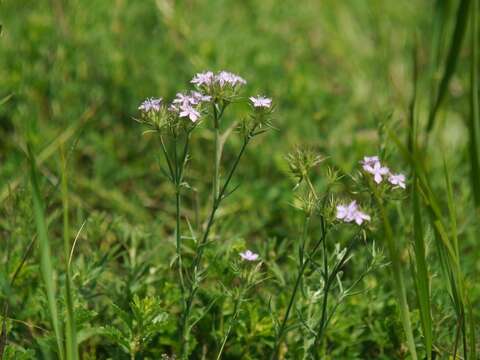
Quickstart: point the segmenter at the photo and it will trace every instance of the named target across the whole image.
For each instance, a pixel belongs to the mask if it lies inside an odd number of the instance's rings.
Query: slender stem
[[[340,260],[335,265],[330,273],[328,271],[328,255],[325,241],[323,242],[324,262],[323,260],[324,274],[324,282],[325,280],[324,294],[322,304],[322,309],[321,318],[316,326],[315,325],[316,331],[315,338],[313,347],[310,349],[314,351],[319,345],[319,343],[322,339],[329,321],[333,314],[334,310],[327,317],[328,296],[332,285],[336,277],[339,272],[343,267],[357,238],[358,233],[357,235],[353,236],[344,254]],[[318,355],[315,351],[312,356],[316,359],[318,359]]]
[[[247,287],[243,287],[240,294],[236,300],[235,302],[233,314],[231,319],[230,320],[228,328],[224,336],[221,346],[217,355],[216,360],[220,360],[226,343],[238,316],[240,309],[240,303],[242,302],[246,288]]]
[[[301,261],[298,274],[292,291],[287,309],[282,321],[278,334],[277,334],[273,352],[272,353],[270,359],[273,360],[278,358],[278,354],[281,343],[285,334],[286,327],[290,314],[292,308],[295,300],[296,294],[300,285],[303,275],[307,266],[316,252],[321,243],[325,241],[326,233],[326,229],[322,226],[322,235],[313,248],[311,252],[311,256],[305,258],[304,250],[300,253],[304,253],[300,256]],[[303,227],[302,238],[302,243],[304,243],[307,236],[310,219],[309,213],[306,215]],[[323,217],[322,219],[322,223],[323,225]]]
[[[176,206],[176,229],[175,233],[176,237],[176,252],[178,263],[178,270],[180,281],[180,288],[183,302],[184,300],[185,285],[183,275],[183,265],[181,247],[181,218],[180,214],[181,202],[181,193],[180,195],[183,169],[185,163],[186,151],[188,151],[188,134],[185,143],[185,148],[183,156],[181,161],[179,161],[177,150],[177,137],[174,138],[174,175]]]
[[[215,155],[214,167],[213,190],[213,201],[215,202],[218,196],[219,192],[219,182],[220,154],[220,130],[219,121],[220,119],[218,114],[217,107],[215,103],[213,103],[214,127],[214,133]]]
[[[198,287],[199,280],[198,279],[199,270],[205,246],[207,244],[210,233],[215,217],[217,211],[223,199],[227,189],[249,142],[252,137],[246,136],[241,148],[232,166],[222,187],[221,187],[217,197],[213,199],[212,207],[204,234],[200,242],[197,247],[196,253],[190,272],[192,275],[192,280],[189,286],[185,309],[182,317],[180,333],[181,333],[181,359],[188,359],[188,343],[189,323],[189,319],[193,303]]]
[[[67,360],[76,360],[78,357],[78,347],[76,337],[76,329],[73,300],[72,289],[71,272],[69,259],[70,247],[70,240],[69,217],[68,213],[69,211],[68,192],[67,169],[66,161],[62,147],[60,152],[61,162],[61,184],[62,196],[63,218],[63,234],[64,242],[66,283],[65,292],[67,309],[66,324],[66,354]]]

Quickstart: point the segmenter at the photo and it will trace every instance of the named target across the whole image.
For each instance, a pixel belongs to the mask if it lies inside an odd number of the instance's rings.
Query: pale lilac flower
[[[354,214],[353,218],[357,225],[361,225],[364,221],[369,221],[371,220],[370,216],[358,210],[354,213]]]
[[[350,204],[346,205],[338,205],[337,208],[337,213],[336,218],[342,220],[346,222],[350,222],[354,219],[355,213],[357,210],[357,206],[356,201],[352,201]]]
[[[370,216],[360,211],[355,200],[346,205],[337,205],[337,213],[336,218],[348,223],[354,221],[357,225],[361,225],[365,221],[370,221]]]
[[[193,100],[194,100],[191,96],[183,93],[177,93],[175,99],[171,102],[174,104],[178,104],[182,106],[185,105],[185,106],[190,105],[191,105]]]
[[[379,158],[378,156],[374,156],[368,157],[370,156],[365,156],[361,163],[363,166],[363,168],[365,171],[367,166],[372,167],[376,164],[375,163],[379,162]]]
[[[382,176],[384,175],[388,175],[390,172],[388,168],[387,167],[383,167],[379,161],[378,161],[371,165],[365,165],[363,166],[364,170],[373,175],[374,175],[374,181],[378,184],[383,180]]]
[[[196,91],[192,91],[191,93],[191,97],[197,104],[201,102],[207,102],[211,101],[212,97],[208,95],[205,95],[201,93]]]
[[[197,73],[191,81],[191,83],[192,83],[198,86],[206,85],[210,85],[214,79],[214,75],[213,72],[209,71],[208,71],[201,73]]]
[[[249,261],[255,261],[258,259],[259,255],[249,250],[244,251],[246,252],[240,253],[239,252],[240,257],[244,260]]]
[[[241,77],[235,74],[225,71],[221,71],[215,76],[215,80],[219,85],[223,87],[225,84],[232,85],[230,86],[234,87],[237,85],[242,85],[246,84],[246,80],[245,80]]]
[[[200,116],[200,113],[195,109],[189,105],[183,105],[180,107],[180,111],[179,116],[182,117],[188,117],[192,122],[196,122]]]
[[[160,98],[154,99],[156,98],[147,98],[146,100],[142,102],[138,109],[143,112],[148,112],[152,111],[156,112],[160,111],[160,110],[162,99]]]
[[[403,189],[407,188],[406,187],[405,180],[406,180],[405,175],[404,175],[400,173],[398,174],[390,174],[388,180],[392,185],[394,185],[398,186]]]
[[[272,99],[266,97],[260,96],[256,96],[258,97],[250,97],[249,99],[252,103],[254,107],[259,108],[270,108],[272,103]]]
[[[206,102],[211,100],[211,96],[203,95],[202,93],[195,91],[191,91],[190,94],[184,93],[177,93],[175,98],[172,103],[177,105],[184,106],[188,106],[197,105],[201,102]]]

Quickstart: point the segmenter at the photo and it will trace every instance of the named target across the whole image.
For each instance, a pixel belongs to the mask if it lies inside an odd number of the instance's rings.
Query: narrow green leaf
[[[471,0],[461,0],[457,12],[455,27],[452,37],[446,63],[445,69],[437,92],[435,101],[430,109],[427,127],[427,132],[431,131],[433,127],[437,113],[445,97],[451,77],[454,73],[459,56],[468,20],[468,13]]]
[[[468,123],[470,140],[469,143],[469,147],[471,170],[472,192],[476,208],[480,208],[480,128],[479,89],[478,85],[479,79],[478,70],[479,64],[479,38],[478,33],[479,29],[478,20],[478,13],[479,9],[478,4],[478,0],[473,0],[473,7],[471,13],[471,47],[472,51],[471,58],[470,83],[470,114]]]
[[[46,291],[48,305],[52,326],[54,330],[58,351],[59,358],[64,360],[64,354],[61,328],[58,316],[55,285],[53,273],[53,267],[51,254],[44,208],[43,202],[40,193],[37,175],[37,170],[35,157],[30,144],[28,144],[28,149],[30,165],[30,172],[32,192],[33,202],[33,210],[39,245],[40,255],[40,268]]]
[[[67,165],[63,150],[63,145],[60,149],[61,167],[60,165],[61,177],[62,203],[63,211],[63,226],[64,248],[65,273],[66,275],[65,294],[67,311],[66,314],[66,327],[65,331],[66,349],[66,360],[78,360],[78,349],[76,335],[77,337],[73,300],[73,287],[71,279],[70,260],[70,245],[69,212],[68,192],[67,169]]]
[[[421,209],[420,205],[418,180],[415,178],[412,188],[414,231],[414,249],[416,269],[417,268],[415,280],[417,284],[417,293],[423,333],[424,337],[427,359],[431,359],[432,347],[433,339],[432,324],[430,294],[430,284],[427,265],[426,254],[426,248],[424,238],[424,233]]]

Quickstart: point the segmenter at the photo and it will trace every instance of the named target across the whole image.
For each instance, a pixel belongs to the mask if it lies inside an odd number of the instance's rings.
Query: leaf
[[[427,127],[427,133],[431,131],[433,127],[437,113],[445,97],[451,77],[454,73],[459,56],[468,20],[468,16],[471,0],[461,0],[458,8],[454,32],[452,37],[446,62],[446,66],[437,92],[436,99],[430,110]]]
[[[40,193],[37,176],[37,168],[34,154],[30,142],[28,148],[30,167],[30,172],[33,203],[33,213],[38,236],[40,255],[40,269],[46,292],[51,324],[54,330],[57,346],[58,354],[61,360],[64,358],[64,351],[63,346],[62,333],[57,311],[55,285],[53,271],[52,256],[50,250],[50,244],[48,235],[43,202]]]

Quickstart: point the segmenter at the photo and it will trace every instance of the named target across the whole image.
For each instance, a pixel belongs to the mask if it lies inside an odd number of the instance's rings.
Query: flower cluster
[[[382,165],[380,161],[378,156],[365,156],[361,162],[363,170],[370,174],[374,176],[374,181],[379,185],[385,178],[392,185],[405,189],[406,187],[405,181],[406,179],[404,175],[400,173],[396,174],[392,173],[388,167]]]
[[[234,87],[246,84],[246,80],[239,76],[230,72],[225,71],[221,71],[215,74],[211,71],[207,71],[202,73],[197,73],[191,81],[191,83],[199,87],[206,86],[212,86],[217,85],[221,87],[229,86]]]
[[[336,218],[343,221],[347,223],[354,221],[357,225],[361,225],[365,221],[369,221],[371,220],[370,216],[366,214],[359,210],[358,206],[355,200],[347,204],[342,204],[337,206],[337,211]]]
[[[249,99],[254,107],[257,108],[270,108],[272,103],[272,99],[262,96],[258,95],[257,97],[250,97]]]
[[[138,108],[141,113],[140,121],[151,127],[151,131],[170,131],[170,133],[176,134],[183,129],[193,129],[195,125],[208,111],[204,104],[211,103],[222,115],[224,110],[237,96],[237,90],[247,82],[240,76],[230,72],[222,71],[215,73],[211,71],[206,71],[195,75],[191,81],[197,89],[178,93],[169,105],[160,98],[147,98]],[[268,124],[269,115],[272,111],[272,99],[263,96],[249,97],[253,110],[252,114],[243,125],[246,136],[256,135],[255,131],[261,127]],[[190,120],[185,123],[184,119]]]
[[[200,117],[200,112],[198,108],[201,103],[211,101],[211,96],[205,95],[199,92],[195,91],[191,91],[190,93],[177,93],[175,98],[169,108],[170,111],[174,112],[179,114],[179,117],[183,117],[188,118],[195,123]]]
[[[142,102],[140,106],[138,108],[139,110],[145,113],[154,112],[159,112],[161,107],[162,99],[160,98],[147,98],[146,100]]]

